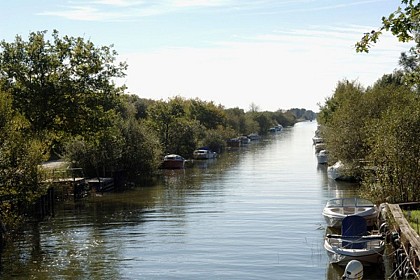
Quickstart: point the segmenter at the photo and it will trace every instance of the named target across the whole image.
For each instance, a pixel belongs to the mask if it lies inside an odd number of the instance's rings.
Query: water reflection
[[[325,172],[326,180],[327,184],[324,185],[324,196],[327,200],[333,198],[341,198],[357,196],[359,195],[359,187],[357,183],[345,181],[338,181],[328,178],[326,174],[326,168],[322,168],[318,168],[321,172]],[[364,279],[385,279],[385,269],[382,264],[377,266],[364,267]],[[335,264],[331,264],[327,263],[327,280],[341,280],[345,269],[345,267],[339,266]],[[326,232],[339,234],[339,231],[335,231],[333,230],[330,232],[331,229],[327,229]]]
[[[318,166],[312,143],[312,137],[316,128],[316,123],[298,123],[294,128],[285,128],[282,132],[238,148],[229,149],[214,160],[195,161],[184,170],[162,170],[160,175],[150,180],[137,182],[132,188],[119,192],[93,196],[80,201],[69,201],[57,205],[56,216],[48,221],[31,225],[17,241],[9,243],[3,254],[0,275],[1,279],[224,279],[339,279],[343,271],[329,267],[323,245],[324,223],[321,211],[327,199],[347,194],[355,189],[327,179],[325,166]]]

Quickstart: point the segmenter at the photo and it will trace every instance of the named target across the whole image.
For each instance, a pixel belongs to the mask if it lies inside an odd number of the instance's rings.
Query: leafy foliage
[[[0,41],[0,220],[16,221],[24,217],[18,210],[24,210],[43,194],[48,186],[41,183],[41,171],[38,165],[51,158],[64,158],[77,167],[82,167],[86,176],[110,176],[117,171],[123,171],[132,176],[151,174],[160,166],[163,153],[177,153],[188,158],[197,147],[207,146],[216,151],[222,151],[227,139],[254,132],[267,133],[268,128],[276,124],[293,125],[296,119],[292,113],[276,112],[258,112],[258,108],[254,103],[249,113],[237,108],[225,109],[220,105],[195,99],[187,100],[178,96],[165,101],[143,99],[136,95],[124,94],[125,86],[116,87],[115,80],[124,77],[127,66],[126,62],[116,63],[116,53],[111,46],[96,47],[91,41],[78,37],[61,36],[55,29],[49,38],[46,31],[32,32],[26,41],[18,34],[13,42]]]
[[[41,193],[42,195],[45,189],[39,187],[39,175],[38,164],[42,161],[48,158],[47,148],[44,142],[32,134],[29,128],[29,122],[21,115],[12,108],[12,98],[8,93],[0,92],[0,179],[0,220],[9,225],[13,225],[19,222],[22,214]]]
[[[80,134],[87,130],[99,130],[108,125],[106,113],[115,107],[116,96],[122,92],[124,87],[117,88],[112,81],[113,78],[123,77],[127,66],[124,62],[114,66],[116,53],[109,47],[96,48],[92,42],[79,38],[65,36],[61,39],[57,30],[52,33],[52,41],[46,39],[46,31],[30,33],[28,41],[24,41],[21,36],[16,36],[15,41],[11,43],[3,41],[0,44],[2,51],[0,55],[0,87],[13,95],[14,107],[28,119],[35,131],[41,131],[46,129],[63,130],[75,135]]]
[[[420,12],[420,3],[416,0],[402,0],[401,3],[403,7],[398,7],[395,12],[386,17],[382,17],[382,26],[377,30],[373,30],[364,34],[360,41],[356,43],[356,52],[369,52],[369,49],[377,42],[384,31],[389,31],[395,36],[402,42],[408,42],[417,39],[415,34],[419,32]]]
[[[395,73],[391,75],[385,75],[375,83],[373,87],[364,89],[355,82],[344,81],[339,83],[334,94],[321,109],[318,120],[322,127],[321,131],[331,156],[331,161],[340,160],[350,167],[352,174],[361,178],[365,195],[378,202],[399,202],[417,200],[420,195],[419,185],[420,151],[419,135],[420,113],[420,104],[417,94],[409,87],[400,83],[401,74]],[[372,171],[374,176],[372,181]]]

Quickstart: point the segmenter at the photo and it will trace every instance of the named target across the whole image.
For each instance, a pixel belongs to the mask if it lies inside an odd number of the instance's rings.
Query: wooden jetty
[[[51,185],[55,187],[55,192],[61,199],[65,199],[72,195],[77,198],[84,196],[88,190],[89,187],[85,177],[84,176],[82,168],[71,168],[67,162],[61,161],[52,161],[47,163],[46,163],[41,166],[44,171],[44,177],[42,181],[43,183]]]
[[[393,268],[394,270],[393,275],[400,279],[420,279],[420,238],[418,234],[410,225],[398,204],[385,204],[385,212],[387,213],[386,218],[388,222],[390,233],[390,241],[394,248],[394,263]]]
[[[103,177],[96,177],[98,178],[94,178],[88,179],[86,180],[91,189],[97,192],[104,192],[108,191],[113,190],[114,186],[114,180],[113,178]]]

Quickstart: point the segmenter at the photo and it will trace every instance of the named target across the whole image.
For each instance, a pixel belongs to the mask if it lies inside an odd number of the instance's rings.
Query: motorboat
[[[349,168],[344,165],[341,161],[337,161],[334,165],[330,166],[328,166],[327,170],[327,174],[328,178],[335,180],[348,181],[354,181],[356,178],[354,176],[347,174],[351,172],[349,172]]]
[[[186,161],[182,156],[175,154],[169,154],[165,156],[162,162],[161,168],[166,169],[183,169],[185,166],[185,161]]]
[[[327,164],[328,162],[328,154],[327,150],[323,150],[319,151],[316,155],[318,163],[319,164]]]
[[[252,133],[248,135],[248,138],[252,141],[260,140],[261,136],[257,133]]]
[[[228,139],[226,142],[228,147],[241,147],[242,143],[240,139],[238,138],[230,138],[232,139]]]
[[[239,137],[239,138],[241,142],[241,144],[245,145],[250,143],[251,141],[252,140],[248,137],[244,135],[242,136]]]
[[[326,148],[326,144],[324,143],[319,143],[315,144],[315,149],[314,147],[315,151],[315,154],[319,153],[321,150],[325,150]]]
[[[283,130],[283,126],[280,124],[276,125],[276,126],[269,129],[269,132],[273,133],[277,133],[282,131]]]
[[[366,221],[363,217],[355,215],[346,217],[342,220],[341,234],[326,234],[324,242],[324,247],[326,250],[330,263],[345,266],[351,261],[356,260],[367,266],[374,265],[380,263],[385,249],[385,235],[376,230],[368,233]]]
[[[375,227],[377,224],[379,213],[379,208],[370,201],[366,199],[355,197],[350,197],[348,198],[340,198],[330,199],[326,204],[324,208],[322,213],[327,223],[327,227],[340,228],[342,221],[345,217],[355,215],[363,217],[366,221],[368,227]]]
[[[193,158],[196,159],[204,159],[202,160],[208,159],[212,159],[216,158],[217,154],[216,152],[212,151],[207,148],[203,147],[196,150],[194,150],[193,154]]]

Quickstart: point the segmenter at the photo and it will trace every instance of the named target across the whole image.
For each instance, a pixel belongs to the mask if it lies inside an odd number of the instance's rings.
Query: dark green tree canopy
[[[29,120],[35,131],[40,131],[45,129],[62,130],[75,134],[79,133],[85,129],[99,127],[106,118],[106,112],[115,107],[116,96],[124,91],[125,87],[117,87],[113,81],[116,78],[125,77],[126,63],[116,63],[116,51],[112,50],[112,46],[95,47],[93,43],[80,37],[59,36],[59,32],[54,29],[51,40],[46,38],[47,31],[34,32],[30,33],[28,41],[24,41],[21,36],[16,36],[15,41],[10,43],[3,40],[0,44],[0,88],[13,96],[14,107]]]

